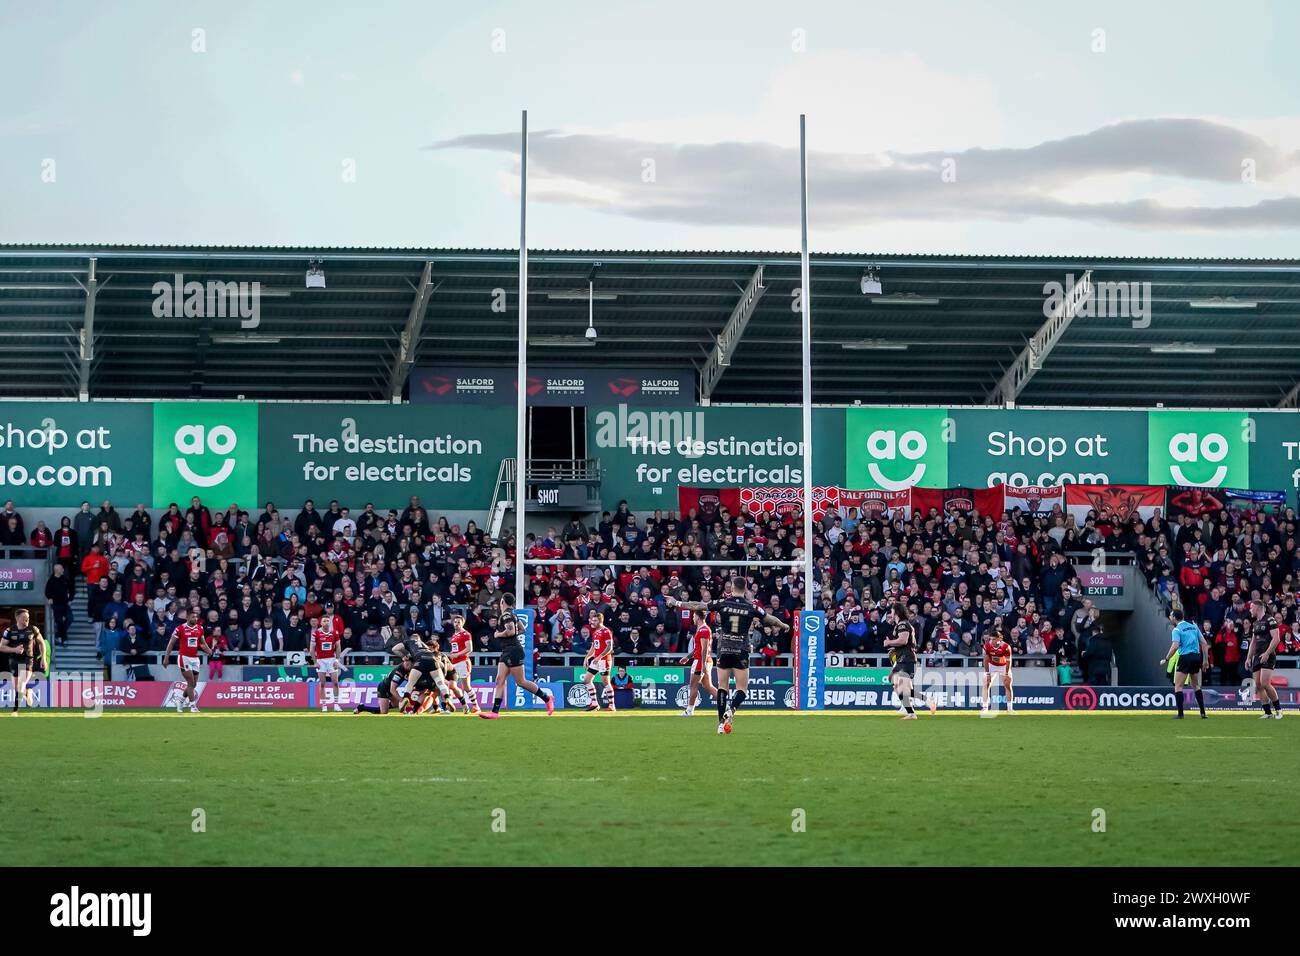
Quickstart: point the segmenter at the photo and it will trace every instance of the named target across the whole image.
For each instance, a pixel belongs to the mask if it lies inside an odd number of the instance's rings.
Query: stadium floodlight
[[[322,259],[309,259],[308,266],[305,278],[305,287],[308,289],[326,289],[326,283],[325,274],[322,267]]]
[[[840,343],[843,350],[869,350],[892,351],[903,351],[909,348],[909,343],[896,342],[875,338],[868,338]]]
[[[608,292],[596,293],[585,290],[567,290],[567,291],[547,293],[547,298],[554,301],[587,301],[591,299],[602,301],[612,301],[618,299],[618,294]]]
[[[1188,307],[1195,309],[1219,309],[1223,310],[1246,309],[1254,309],[1257,305],[1257,301],[1237,299],[1232,297],[1221,297],[1189,300]]]
[[[874,305],[924,306],[938,305],[941,300],[937,298],[920,296],[914,293],[895,293],[888,295],[872,299]]]
[[[863,295],[880,295],[882,292],[882,285],[878,274],[874,268],[866,270],[861,278],[860,287]]]
[[[1216,354],[1217,348],[1212,346],[1198,345],[1186,342],[1174,342],[1166,344],[1153,346],[1149,350],[1154,354]]]

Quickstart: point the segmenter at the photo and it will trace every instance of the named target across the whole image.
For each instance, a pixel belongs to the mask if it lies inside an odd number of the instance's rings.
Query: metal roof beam
[[[699,375],[701,401],[708,402],[732,358],[749,322],[766,290],[763,280],[763,268],[761,264],[754,272],[749,281],[741,291],[741,297],[734,307]]]
[[[405,381],[415,361],[429,301],[436,287],[432,282],[433,260],[428,260],[424,264],[420,280],[405,325],[399,337],[399,346],[388,376],[386,392],[393,403],[399,403]]]
[[[80,337],[78,380],[78,400],[84,402],[89,400],[90,385],[95,339],[94,332],[95,310],[99,286],[96,269],[97,261],[95,257],[91,257],[88,262],[86,280],[82,287],[85,292],[85,299]],[[81,283],[74,275],[74,281]]]
[[[1061,301],[1052,308],[1050,314],[1021,351],[1011,366],[986,397],[986,404],[1013,404],[1020,393],[1046,359],[1068,328],[1080,304],[1092,295],[1092,271],[1088,269],[1062,297]]]
[[[1278,403],[1276,407],[1279,409],[1295,409],[1300,406],[1300,382],[1297,382]]]

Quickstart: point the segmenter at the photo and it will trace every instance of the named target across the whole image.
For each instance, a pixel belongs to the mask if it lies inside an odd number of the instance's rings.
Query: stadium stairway
[[[77,671],[102,670],[102,662],[96,660],[96,650],[94,629],[85,612],[87,592],[84,579],[78,576],[72,606],[73,619],[69,631],[67,644],[62,647],[53,646],[54,629],[52,619],[46,635],[51,642],[52,669],[56,671]]]

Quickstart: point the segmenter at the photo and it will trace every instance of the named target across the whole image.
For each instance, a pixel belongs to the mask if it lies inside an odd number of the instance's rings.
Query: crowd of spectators
[[[1283,641],[1279,654],[1300,655],[1300,617],[1296,602],[1296,581],[1300,568],[1300,523],[1293,508],[1277,513],[1236,507],[1212,510],[1198,516],[1182,514],[1172,521],[1159,520],[1157,531],[1136,552],[1137,564],[1167,609],[1180,608],[1189,620],[1199,624],[1212,648],[1216,675],[1222,684],[1237,684],[1245,675],[1245,662],[1250,641],[1249,604],[1254,599],[1264,600],[1267,611],[1283,625]]]
[[[346,650],[380,652],[394,634],[444,635],[452,607],[464,608],[477,651],[493,651],[499,598],[514,591],[515,539],[492,540],[471,520],[464,527],[430,515],[414,495],[402,510],[379,511],[369,502],[356,514],[335,500],[322,512],[308,499],[290,521],[269,501],[256,517],[234,505],[215,514],[196,497],[183,510],[175,503],[157,520],[142,504],[123,516],[107,500],[95,511],[88,502],[51,532],[41,521],[28,533],[12,501],[0,513],[3,542],[54,548],[57,564],[47,586],[57,643],[64,642],[71,614],[82,611],[95,625],[100,656],[124,655],[127,660],[164,647],[190,606],[197,606],[213,640],[233,650],[264,653],[307,650],[312,623],[328,606],[343,617]],[[1242,623],[1250,597],[1262,596],[1291,632],[1287,653],[1300,650],[1293,581],[1300,561],[1293,510],[1280,516],[1237,510],[1171,524],[1160,516],[1123,523],[1093,512],[1080,527],[1069,513],[942,514],[933,508],[928,514],[832,514],[815,524],[813,603],[827,614],[827,651],[871,664],[902,617],[912,621],[929,664],[981,658],[981,642],[991,629],[1000,629],[1019,656],[1062,668],[1063,678],[1109,682],[1114,650],[1101,612],[1082,591],[1072,560],[1098,549],[1129,554],[1167,606],[1179,605],[1203,622],[1223,681],[1234,682],[1247,638]],[[535,655],[542,664],[585,653],[590,643],[588,611],[599,608],[615,635],[618,660],[640,664],[683,655],[691,638],[690,615],[668,605],[668,596],[704,601],[721,595],[734,567],[683,562],[788,561],[792,566],[745,568],[753,601],[787,624],[803,606],[803,520],[799,510],[756,518],[722,511],[710,520],[663,511],[637,516],[623,503],[589,527],[578,518],[525,540],[528,559],[627,562],[576,565],[529,565],[526,602],[536,608]],[[790,654],[790,632],[765,627],[754,634],[756,664],[779,662]],[[71,607],[76,576],[87,583],[85,608]]]

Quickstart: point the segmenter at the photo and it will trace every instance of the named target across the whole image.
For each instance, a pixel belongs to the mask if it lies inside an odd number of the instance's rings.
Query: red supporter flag
[[[877,489],[859,490],[838,489],[838,515],[847,519],[849,508],[857,508],[859,517],[868,520],[878,518],[887,512],[891,520],[895,517],[910,517],[912,503],[911,488],[894,491]]]
[[[741,507],[749,514],[758,517],[769,515],[785,516],[797,513],[801,508],[803,497],[803,487],[748,487],[740,489]],[[815,518],[820,519],[826,514],[837,510],[840,489],[833,486],[814,486],[812,490],[812,510]]]
[[[1074,517],[1081,527],[1089,510],[1095,510],[1099,516],[1123,524],[1136,514],[1144,520],[1150,519],[1157,509],[1162,509],[1165,503],[1166,486],[1148,485],[1071,485],[1065,487],[1066,508]]]
[[[712,524],[717,518],[721,509],[725,507],[734,516],[739,514],[741,505],[739,488],[702,488],[678,487],[679,513],[685,518],[694,509],[704,526]]]
[[[1043,516],[1051,514],[1055,506],[1064,506],[1064,486],[1009,486],[1003,485],[1005,510],[1010,511],[1018,507],[1024,512],[1037,516]]]
[[[933,508],[944,514],[951,510],[959,512],[977,512],[982,515],[1000,516],[1005,508],[1003,485],[992,488],[976,489],[964,487],[933,489],[915,487],[911,489],[913,514],[919,513],[923,518]]]

